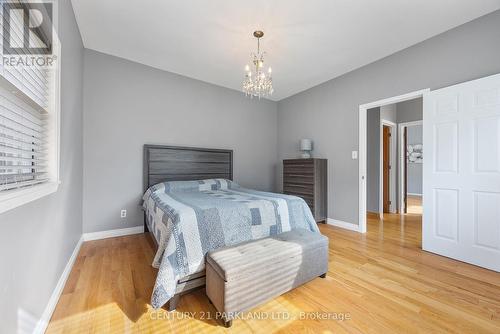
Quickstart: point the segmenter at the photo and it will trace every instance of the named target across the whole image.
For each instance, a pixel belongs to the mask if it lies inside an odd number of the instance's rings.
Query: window
[[[55,32],[53,20],[49,20],[50,24],[42,27],[40,17],[52,19],[52,16],[44,16],[53,7],[43,7],[43,16],[31,15],[34,8],[40,11],[38,7],[30,7],[30,4],[13,2],[16,6],[10,8],[3,5],[1,11],[3,24],[10,28],[5,37],[6,29],[0,29],[1,43],[9,43],[10,50],[2,46],[2,60],[0,64],[0,213],[56,191],[59,183],[59,69],[57,62],[60,52],[60,44]],[[39,52],[50,43],[50,53]],[[26,29],[26,23],[31,27],[40,25],[40,30]],[[45,39],[49,33],[53,36],[49,39]],[[26,39],[30,41],[24,46]]]

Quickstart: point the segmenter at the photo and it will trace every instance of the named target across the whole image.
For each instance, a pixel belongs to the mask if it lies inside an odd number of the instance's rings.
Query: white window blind
[[[25,94],[39,106],[43,109],[47,109],[49,105],[48,101],[49,97],[49,69],[31,64],[26,66],[21,62],[15,63],[15,59],[12,66],[3,66],[3,61],[1,65],[2,67],[2,76]],[[23,12],[19,10],[12,10],[10,14],[10,44],[23,48],[23,29],[22,24],[23,16]],[[36,38],[34,34],[29,34],[29,43],[33,46],[39,45],[40,41]],[[29,48],[24,47],[22,52],[15,54],[20,56],[26,60],[25,56],[32,56]],[[3,41],[3,28],[0,32]]]
[[[47,152],[46,148],[47,140],[47,128],[44,113],[36,110],[10,92],[2,87],[0,90],[0,191],[2,191],[39,184],[49,180],[47,167]]]
[[[37,66],[36,64],[11,63],[6,65],[4,61],[0,61],[0,195],[17,189],[30,187],[50,181],[56,181],[58,159],[57,133],[58,115],[55,114],[56,98],[55,83],[56,75],[55,68]],[[22,10],[17,13],[14,9],[10,14],[10,45],[23,45]],[[25,48],[21,53],[3,57],[17,56],[26,58],[30,56],[29,49]],[[36,37],[30,36],[30,45],[40,44]],[[0,26],[0,41],[4,41],[3,30]],[[0,20],[3,24],[3,12],[2,10]]]

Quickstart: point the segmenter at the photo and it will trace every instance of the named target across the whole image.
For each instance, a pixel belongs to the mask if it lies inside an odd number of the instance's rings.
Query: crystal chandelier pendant
[[[246,96],[253,98],[254,96],[259,98],[271,96],[273,92],[272,75],[272,68],[268,66],[267,73],[264,69],[264,60],[265,52],[260,53],[260,40],[265,34],[261,31],[254,31],[253,36],[257,38],[257,53],[251,53],[253,66],[246,65],[245,70],[245,77],[243,83],[243,91]]]

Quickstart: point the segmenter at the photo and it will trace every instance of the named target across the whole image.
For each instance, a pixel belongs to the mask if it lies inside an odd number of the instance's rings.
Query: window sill
[[[0,213],[2,213],[15,208],[36,200],[53,193],[57,191],[60,182],[49,182],[46,183],[27,188],[18,189],[6,192],[4,194],[0,194]]]

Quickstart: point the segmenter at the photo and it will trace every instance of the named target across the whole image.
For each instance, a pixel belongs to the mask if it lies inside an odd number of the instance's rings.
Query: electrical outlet
[[[121,218],[126,218],[127,212],[126,210],[121,210],[120,214]]]

